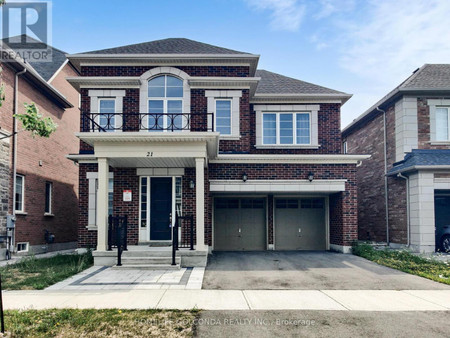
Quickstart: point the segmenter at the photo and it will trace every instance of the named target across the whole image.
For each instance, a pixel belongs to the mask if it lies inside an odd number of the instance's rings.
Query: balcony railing
[[[160,114],[148,113],[82,113],[81,120],[81,130],[84,132],[103,132],[126,131],[170,132],[179,132],[184,131],[201,132],[214,131],[214,118],[213,113],[164,113]]]

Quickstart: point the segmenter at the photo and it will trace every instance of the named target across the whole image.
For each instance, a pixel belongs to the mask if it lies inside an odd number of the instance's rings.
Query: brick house
[[[195,261],[182,258],[182,265],[206,265],[206,255],[213,250],[335,250],[347,252],[357,233],[356,165],[367,156],[341,154],[340,108],[351,95],[263,70],[257,70],[259,56],[185,39],[166,39],[68,56],[82,76],[67,79],[81,94],[82,109],[79,152],[68,157],[79,163],[80,175],[79,246],[97,248],[94,253],[96,264],[111,265],[115,263],[115,254],[108,251],[108,215],[128,215],[128,245],[141,245],[142,250],[152,244],[171,243],[171,226],[176,219],[170,215],[194,216],[195,253],[203,258]],[[182,225],[180,240],[189,240],[189,227]]]
[[[449,246],[450,191],[450,65],[442,64],[425,64],[343,130],[344,147],[348,153],[361,153],[370,154],[371,158],[363,163],[358,169],[358,199],[359,239],[386,242],[392,246],[406,245],[417,251],[431,252],[441,248],[444,240]]]
[[[2,207],[0,211],[0,233],[5,236],[7,215],[14,215],[16,219],[14,235],[15,249],[18,253],[27,254],[66,249],[76,248],[77,228],[78,168],[66,158],[68,152],[77,151],[79,142],[73,133],[79,129],[79,111],[78,107],[79,93],[64,79],[69,76],[78,76],[77,71],[70,65],[63,51],[47,46],[53,57],[52,62],[24,62],[19,56],[2,63],[2,79],[6,92],[6,99],[0,109],[0,189]],[[48,138],[32,137],[31,133],[23,131],[19,121],[15,134],[15,120],[13,116],[16,103],[18,113],[24,113],[24,103],[36,103],[41,115],[51,117],[58,126],[57,131]],[[1,48],[3,52],[15,53],[1,40]],[[53,243],[49,243],[45,236],[46,230],[55,237]],[[25,44],[23,50],[28,48]]]

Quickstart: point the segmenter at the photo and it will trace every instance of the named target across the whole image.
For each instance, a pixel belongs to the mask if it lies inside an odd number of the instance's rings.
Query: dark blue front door
[[[172,211],[172,178],[151,178],[151,194],[150,211],[151,215],[150,228],[150,240],[171,240],[170,214]]]

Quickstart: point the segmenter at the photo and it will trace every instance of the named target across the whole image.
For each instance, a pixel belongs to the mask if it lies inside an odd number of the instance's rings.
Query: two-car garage
[[[327,250],[327,233],[325,205],[325,198],[280,198],[269,196],[267,197],[247,198],[233,197],[215,197],[214,202],[214,221],[213,234],[215,251],[255,251],[266,250],[271,247],[268,243],[273,243],[273,249],[278,250]],[[273,231],[269,231],[269,226],[273,226]]]

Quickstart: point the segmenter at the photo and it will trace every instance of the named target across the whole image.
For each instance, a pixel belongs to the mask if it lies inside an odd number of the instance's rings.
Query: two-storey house
[[[21,58],[30,47],[30,41],[38,42],[28,36],[22,35],[0,41],[0,49],[2,53],[2,83],[5,89],[5,100],[0,108],[0,235],[2,239],[2,252],[6,252],[8,236],[12,237],[10,251],[23,255],[77,248],[77,224],[78,167],[66,158],[67,153],[77,151],[79,140],[73,135],[79,128],[79,93],[64,79],[69,76],[78,76],[77,72],[68,61],[64,52],[54,47],[45,45],[47,55],[51,55],[51,59],[26,61]],[[49,138],[33,137],[30,132],[24,131],[21,124],[13,115],[25,113],[24,104],[35,103],[43,117],[49,117],[58,125],[56,130]],[[23,54],[16,54],[19,49]]]
[[[393,246],[410,246],[413,250],[431,252],[436,249],[450,251],[450,65],[442,64],[425,64],[343,130],[344,149],[349,153],[363,153],[370,154],[371,158],[358,168],[358,199],[359,239],[385,242]]]
[[[128,245],[162,245],[172,239],[171,227],[177,217],[193,217],[195,252],[203,257],[195,262],[182,259],[182,266],[205,265],[207,253],[214,250],[335,250],[347,252],[357,235],[356,165],[367,156],[341,154],[340,107],[352,96],[344,93],[263,70],[257,70],[259,56],[189,40],[176,38],[155,41],[67,56],[82,75],[67,79],[81,94],[82,109],[79,153],[68,156],[79,163],[80,177],[79,246],[96,248],[95,256],[96,264],[111,265],[115,263],[115,254],[108,251],[108,215],[128,217]],[[180,240],[189,240],[190,232],[188,225],[181,227]]]

